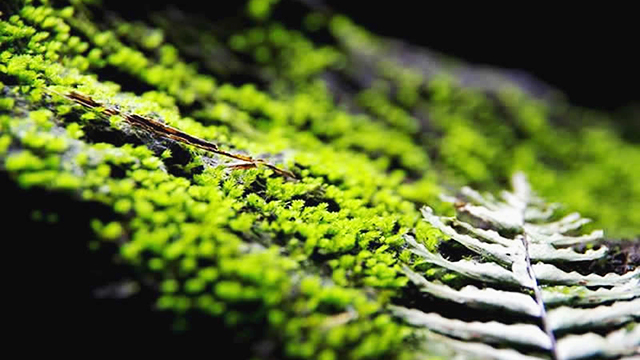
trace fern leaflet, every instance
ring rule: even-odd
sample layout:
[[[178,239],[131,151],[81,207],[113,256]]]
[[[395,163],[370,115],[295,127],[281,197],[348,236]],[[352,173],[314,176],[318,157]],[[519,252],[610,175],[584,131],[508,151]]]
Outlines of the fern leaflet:
[[[563,270],[575,268],[572,264],[584,264],[604,258],[610,249],[599,243],[605,234],[600,230],[581,236],[571,235],[589,221],[575,212],[555,221],[550,221],[558,206],[545,203],[532,192],[524,174],[518,173],[513,176],[513,192],[501,192],[501,199],[479,193],[468,187],[461,189],[461,195],[466,201],[456,199],[457,217],[437,217],[429,207],[424,207],[422,211],[425,220],[475,255],[473,259],[448,260],[440,254],[431,252],[410,235],[404,235],[408,248],[424,262],[457,274],[462,282],[462,286],[433,281],[406,266],[402,269],[415,286],[432,297],[495,315],[494,321],[479,321],[455,318],[455,314],[443,314],[399,306],[391,306],[392,311],[407,322],[420,328],[430,348],[439,347],[443,353],[465,354],[472,358],[507,359],[560,359],[607,358],[640,355],[640,327],[636,324],[640,316],[640,267],[621,274],[614,273],[600,274]],[[596,245],[585,251],[578,251],[577,245],[587,245]]]

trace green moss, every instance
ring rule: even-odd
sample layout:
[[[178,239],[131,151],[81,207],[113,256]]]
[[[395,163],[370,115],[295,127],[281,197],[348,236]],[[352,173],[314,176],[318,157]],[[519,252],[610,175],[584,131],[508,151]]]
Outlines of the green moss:
[[[46,162],[34,155],[28,151],[21,151],[7,157],[5,161],[5,168],[9,171],[39,170],[46,168]]]
[[[238,62],[242,74],[268,82],[268,87],[248,82],[240,87],[226,81],[230,74],[202,68],[209,60],[203,53],[191,53],[172,29],[119,20],[92,21],[78,1],[65,8],[28,5],[0,25],[2,96],[0,100],[0,169],[23,188],[39,187],[87,202],[97,202],[110,209],[115,219],[90,223],[96,238],[86,240],[95,251],[115,250],[115,261],[134,268],[141,278],[152,279],[151,291],[157,294],[153,307],[180,316],[191,312],[222,320],[230,330],[252,329],[278,344],[279,357],[335,359],[403,357],[411,331],[390,317],[384,307],[401,293],[407,282],[399,263],[412,262],[411,253],[404,249],[402,235],[409,232],[434,252],[444,235],[423,221],[417,209],[425,203],[443,213],[454,211],[438,197],[460,183],[495,189],[517,169],[526,171],[534,187],[545,196],[591,216],[614,235],[635,235],[640,229],[640,192],[633,168],[640,168],[640,149],[623,141],[598,118],[579,130],[561,129],[549,120],[554,107],[509,88],[492,98],[479,91],[460,86],[452,75],[444,74],[431,78],[388,57],[386,43],[343,16],[317,12],[304,18],[310,32],[326,29],[334,40],[318,45],[306,34],[270,19],[275,1],[249,1],[245,26],[205,39],[224,49],[230,64]],[[187,133],[217,143],[222,149],[259,156],[293,171],[299,180],[284,179],[268,169],[228,170],[225,158],[157,136],[118,117],[106,118],[57,95],[75,90],[107,105],[160,120]],[[372,86],[340,99],[330,79],[356,75],[362,55],[375,60],[369,68]],[[127,82],[115,83],[105,77],[112,73],[127,74]],[[121,90],[133,86],[153,90],[134,94]],[[431,275],[450,282],[449,276],[431,268]]]
[[[0,110],[11,110],[14,106],[15,101],[11,98],[3,98],[1,99],[0,100]]]
[[[11,144],[12,140],[11,136],[7,135],[4,135],[0,136],[0,154],[5,154]]]
[[[247,11],[249,15],[253,18],[259,20],[263,20],[269,17],[270,13],[272,12],[272,8],[280,1],[278,0],[250,0],[247,5]]]

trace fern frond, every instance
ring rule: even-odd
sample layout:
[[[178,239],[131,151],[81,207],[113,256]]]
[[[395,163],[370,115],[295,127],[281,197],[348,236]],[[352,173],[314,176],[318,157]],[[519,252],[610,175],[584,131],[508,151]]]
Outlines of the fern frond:
[[[559,358],[564,359],[582,359],[592,357],[612,357],[624,355],[630,355],[638,351],[637,347],[640,342],[640,326],[636,326],[631,329],[623,328],[612,332],[605,336],[601,336],[597,334],[591,333],[580,335],[569,335],[558,341],[557,346],[557,350]]]
[[[540,360],[538,357],[528,356],[512,349],[498,349],[492,346],[483,343],[462,341],[426,330],[421,333],[430,345],[426,348],[449,358],[453,358],[457,355],[459,359],[463,354],[465,359],[484,359],[507,360]]]
[[[634,270],[621,275],[614,273],[610,273],[603,276],[595,274],[582,275],[576,271],[574,271],[567,273],[553,265],[549,264],[539,263],[532,266],[539,280],[544,283],[548,284],[571,285],[596,286],[610,286],[621,285],[640,277],[640,268]]]
[[[404,265],[403,269],[408,278],[421,289],[420,290],[438,298],[444,299],[476,308],[497,308],[518,313],[522,313],[536,317],[540,316],[540,307],[529,295],[517,292],[503,291],[490,288],[480,289],[472,285],[468,285],[459,290],[457,290],[448,286],[431,282],[412,271]]]
[[[513,176],[513,192],[502,191],[499,198],[482,194],[468,187],[461,188],[462,199],[456,199],[457,217],[449,218],[436,216],[428,206],[421,209],[424,219],[452,240],[475,254],[474,260],[450,261],[439,253],[433,253],[411,236],[404,235],[408,248],[424,262],[450,271],[460,276],[463,287],[430,280],[405,265],[402,270],[417,288],[430,296],[474,309],[493,311],[496,318],[488,322],[454,318],[457,314],[439,313],[440,308],[430,312],[398,306],[391,306],[392,312],[414,326],[424,329],[422,333],[427,341],[437,341],[447,347],[472,358],[517,359],[580,359],[594,357],[612,357],[639,354],[640,332],[637,322],[640,317],[640,268],[621,274],[579,273],[572,264],[583,264],[606,257],[610,249],[602,245],[579,252],[574,245],[598,244],[604,237],[603,231],[597,230],[585,235],[574,236],[574,232],[591,221],[574,212],[558,220],[551,220],[558,205],[547,204],[533,193],[523,174],[519,173]]]
[[[582,308],[561,307],[548,312],[549,324],[554,331],[563,330],[572,330],[588,328],[607,327],[611,325],[617,325],[626,323],[640,317],[640,299],[636,299],[631,301],[622,301],[616,302],[610,306],[604,305],[593,308],[582,309]]]
[[[482,339],[484,342],[501,344],[505,342],[526,345],[548,350],[552,348],[552,342],[543,330],[534,325],[528,324],[522,324],[508,325],[498,322],[468,322],[446,318],[436,313],[426,313],[419,310],[391,306],[391,310],[396,314],[406,319],[411,325],[424,326],[438,333],[449,335],[460,339],[471,340]]]
[[[609,288],[599,288],[596,290],[589,290],[582,286],[568,287],[562,286],[543,289],[543,299],[546,305],[594,305],[616,300],[627,300],[640,297],[640,279],[635,278],[628,282],[620,285]]]

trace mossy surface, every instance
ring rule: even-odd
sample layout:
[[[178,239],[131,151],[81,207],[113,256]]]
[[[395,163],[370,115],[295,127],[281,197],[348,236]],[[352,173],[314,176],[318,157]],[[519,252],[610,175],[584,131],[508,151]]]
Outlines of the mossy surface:
[[[481,88],[463,83],[459,66],[442,60],[435,69],[402,58],[402,52],[418,57],[431,55],[378,38],[339,14],[306,10],[299,25],[277,17],[292,1],[251,0],[242,15],[231,16],[221,25],[175,11],[153,14],[128,22],[90,2],[13,1],[3,9],[0,29],[0,170],[24,192],[42,191],[108,209],[82,217],[93,234],[84,246],[133,270],[134,289],[151,293],[148,306],[167,314],[186,332],[195,320],[234,332],[234,342],[247,345],[252,356],[331,359],[346,358],[411,357],[410,329],[392,319],[384,308],[408,283],[399,266],[413,256],[403,246],[402,234],[412,233],[432,250],[440,246],[441,234],[421,220],[418,208],[425,203],[442,213],[454,211],[438,197],[463,183],[488,190],[500,188],[515,170],[525,171],[538,193],[591,217],[613,237],[628,237],[640,234],[640,182],[635,178],[640,167],[640,147],[620,139],[607,117],[536,97],[504,75],[492,75],[493,86]],[[298,180],[286,179],[265,168],[231,171],[224,167],[227,159],[146,132],[117,117],[105,118],[55,94],[75,90],[105,104],[157,119],[192,135],[215,142],[223,149],[262,157],[297,174]],[[34,221],[43,221],[42,213],[34,211]],[[578,126],[567,124],[566,119],[579,119]]]

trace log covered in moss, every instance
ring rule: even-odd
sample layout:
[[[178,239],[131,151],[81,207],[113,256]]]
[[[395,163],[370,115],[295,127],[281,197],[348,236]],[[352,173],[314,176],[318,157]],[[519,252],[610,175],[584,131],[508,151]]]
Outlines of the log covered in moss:
[[[213,20],[175,8],[134,15],[91,1],[33,1],[7,1],[0,10],[0,191],[17,199],[6,223],[19,228],[28,248],[43,257],[39,297],[70,314],[88,305],[87,316],[73,323],[79,332],[86,326],[101,334],[150,332],[157,335],[225,333],[215,343],[234,349],[239,357],[280,358],[356,359],[412,356],[411,329],[392,317],[385,307],[394,299],[413,300],[400,265],[412,259],[401,235],[410,233],[430,249],[447,246],[441,233],[422,220],[418,210],[423,204],[452,215],[454,209],[439,197],[464,184],[487,190],[499,190],[515,171],[524,171],[540,194],[594,219],[594,226],[605,228],[610,238],[632,237],[640,233],[640,187],[636,177],[640,162],[640,148],[620,138],[606,115],[570,107],[552,89],[503,71],[482,69],[448,60],[427,50],[377,36],[330,9],[296,1],[253,0]],[[150,131],[118,115],[109,116],[60,96],[75,91],[123,113],[145,116],[215,144],[226,151],[262,158],[295,174],[296,179],[285,178],[267,167],[231,170],[230,159]]]

